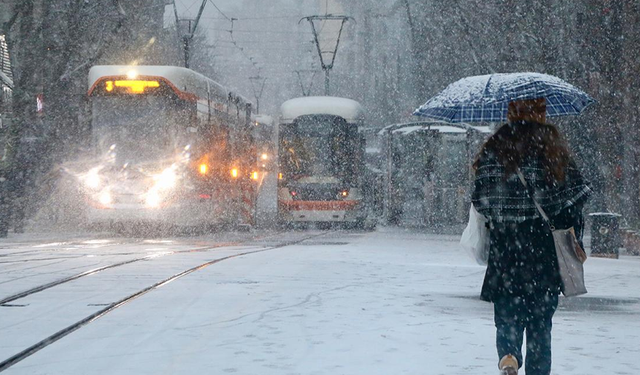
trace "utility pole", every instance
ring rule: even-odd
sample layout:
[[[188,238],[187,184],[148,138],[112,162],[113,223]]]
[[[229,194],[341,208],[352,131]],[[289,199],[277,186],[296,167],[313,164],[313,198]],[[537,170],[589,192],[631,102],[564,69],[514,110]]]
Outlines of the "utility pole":
[[[249,77],[256,102],[256,114],[259,114],[260,103],[260,99],[262,95],[267,78],[259,75],[255,76]],[[259,90],[258,88],[259,85]]]
[[[306,20],[310,23],[314,37],[314,41],[316,45],[322,68],[325,73],[325,95],[329,96],[330,92],[329,78],[330,72],[333,67],[344,25],[348,21],[353,19],[352,17],[340,15],[325,14],[327,15],[317,15],[305,17],[300,20],[299,24],[302,20]],[[323,50],[318,37],[319,31],[318,31],[314,22],[326,22],[331,21],[340,22],[340,27],[336,39],[335,47],[333,49]],[[328,55],[326,60],[324,54]]]
[[[186,33],[181,34],[180,29],[180,20],[178,16],[177,8],[175,0],[173,0],[174,15],[176,22],[176,27],[178,34],[178,38],[182,40],[182,44],[184,56],[184,64],[186,68],[189,68],[190,52],[190,44],[195,34],[200,19],[205,7],[207,0],[203,0],[201,4],[197,15],[195,20],[184,20],[188,22],[187,23]]]

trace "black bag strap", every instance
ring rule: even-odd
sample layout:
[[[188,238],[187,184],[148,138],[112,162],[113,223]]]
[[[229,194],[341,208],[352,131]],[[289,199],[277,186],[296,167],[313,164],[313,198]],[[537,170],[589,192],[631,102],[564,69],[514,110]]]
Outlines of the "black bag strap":
[[[549,225],[552,231],[556,229],[555,228],[544,210],[534,197],[534,195],[532,191],[523,174],[519,168],[517,168],[516,171],[519,178],[521,182],[526,189],[529,196],[531,198],[544,221]]]

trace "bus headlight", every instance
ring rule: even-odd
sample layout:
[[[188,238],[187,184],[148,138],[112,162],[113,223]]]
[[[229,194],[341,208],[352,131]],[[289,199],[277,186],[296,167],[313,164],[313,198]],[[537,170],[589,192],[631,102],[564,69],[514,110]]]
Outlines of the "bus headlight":
[[[201,175],[205,175],[207,173],[208,169],[208,168],[207,164],[203,163],[199,165],[199,171]]]
[[[84,181],[85,185],[90,188],[95,190],[99,188],[100,186],[101,181],[100,177],[97,174],[87,175]]]
[[[155,182],[156,180],[155,187],[158,189],[164,190],[173,188],[176,185],[177,177],[174,166],[167,168],[159,174],[154,176]]]
[[[112,203],[112,199],[111,194],[107,191],[104,192],[100,194],[98,199],[101,204],[105,206],[107,206],[111,204]]]
[[[155,208],[159,207],[160,203],[161,203],[161,199],[160,195],[156,192],[154,191],[150,191],[147,195],[145,200],[148,207]]]
[[[86,187],[87,187],[94,190],[98,190],[101,186],[102,180],[99,174],[100,167],[95,167],[97,168],[93,168],[87,172],[83,177],[82,175],[82,181]]]

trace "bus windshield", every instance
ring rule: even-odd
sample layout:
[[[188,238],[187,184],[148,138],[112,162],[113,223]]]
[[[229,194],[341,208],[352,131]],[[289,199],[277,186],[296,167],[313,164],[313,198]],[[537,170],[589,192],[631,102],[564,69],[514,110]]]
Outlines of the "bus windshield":
[[[281,166],[286,176],[294,181],[305,178],[322,182],[337,182],[349,184],[355,180],[356,175],[358,136],[356,124],[349,124],[343,119],[337,116],[320,115],[316,116],[301,116],[291,124],[282,125],[280,131],[280,146]]]
[[[137,96],[98,96],[92,98],[92,130],[93,140],[98,153],[102,154],[115,144],[118,163],[134,163],[154,161],[169,157],[180,147],[184,147],[188,140],[184,139],[187,133],[185,129],[189,118],[187,111],[180,103],[169,97],[146,95]]]

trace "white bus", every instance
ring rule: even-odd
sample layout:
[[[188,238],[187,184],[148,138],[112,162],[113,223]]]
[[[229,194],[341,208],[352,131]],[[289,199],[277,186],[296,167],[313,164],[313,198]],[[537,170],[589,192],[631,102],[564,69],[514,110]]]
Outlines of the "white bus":
[[[252,133],[251,105],[248,100],[198,73],[185,68],[170,66],[95,66],[90,69],[88,96],[91,108],[92,159],[89,164],[74,172],[88,207],[89,219],[94,222],[150,221],[179,225],[253,224],[258,170],[255,144]]]
[[[363,225],[368,216],[363,197],[364,139],[357,130],[364,124],[364,112],[360,104],[353,100],[335,97],[303,97],[289,100],[282,104],[278,129],[279,157],[278,190],[278,214],[280,223],[312,222],[317,223],[350,223],[358,226]]]

